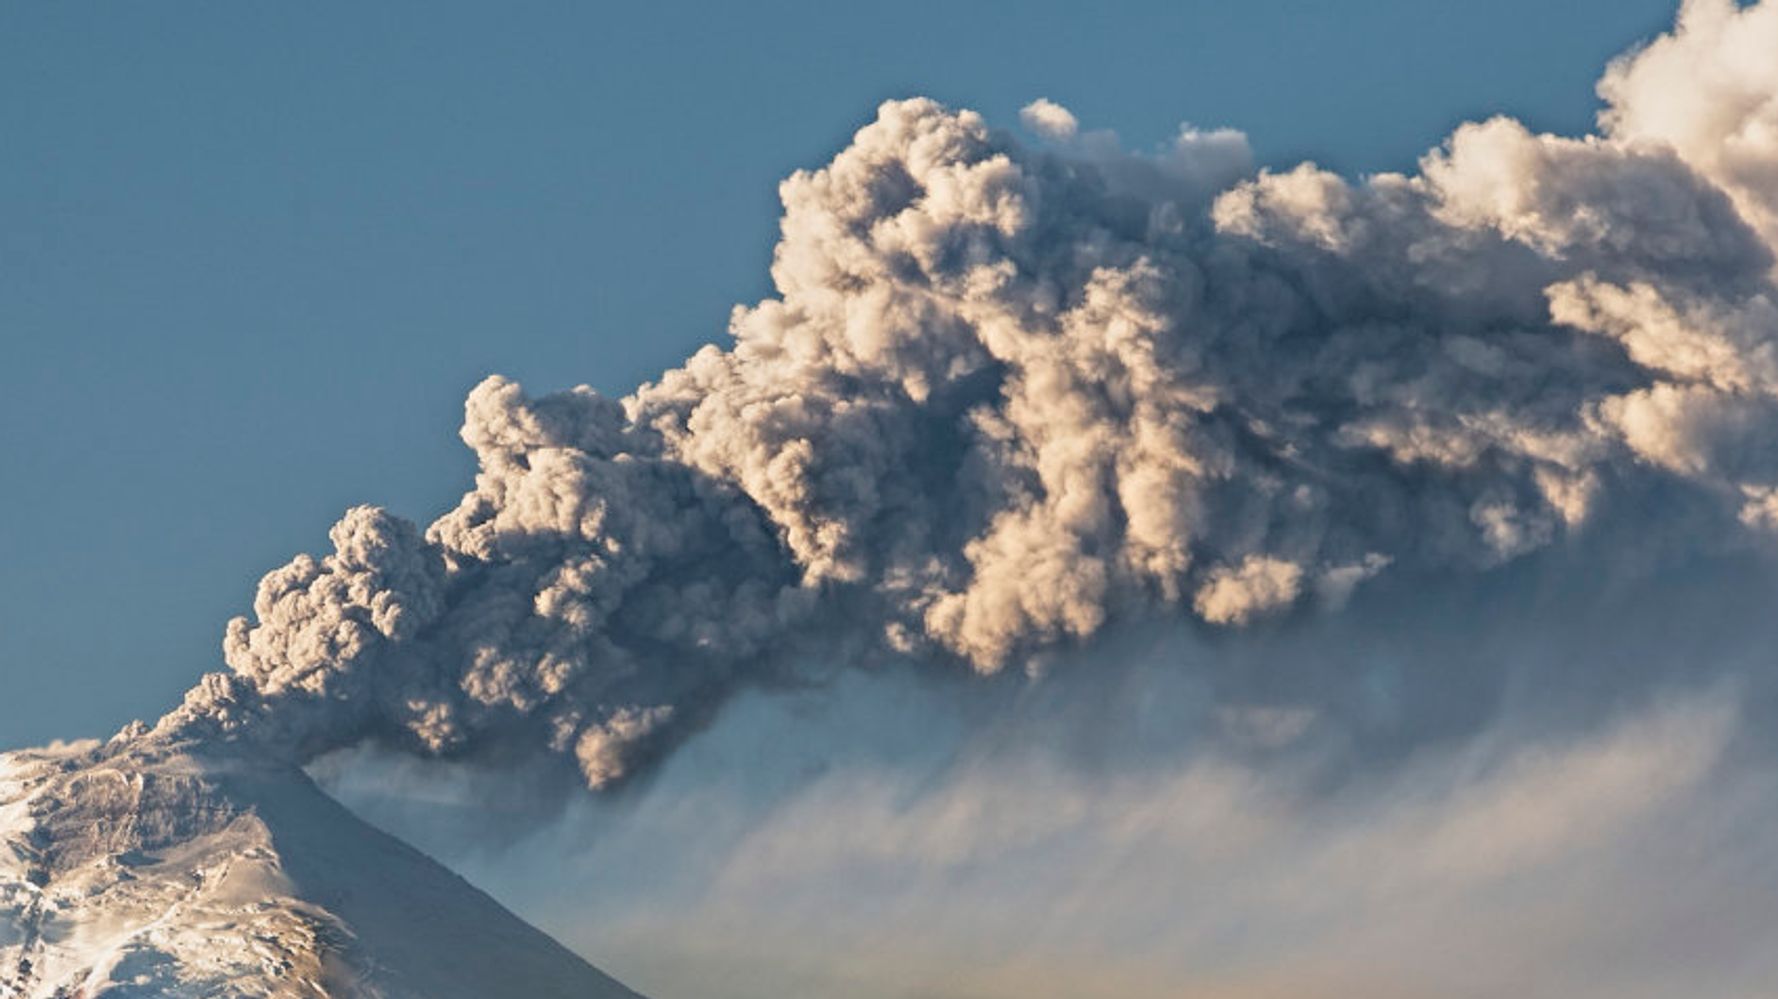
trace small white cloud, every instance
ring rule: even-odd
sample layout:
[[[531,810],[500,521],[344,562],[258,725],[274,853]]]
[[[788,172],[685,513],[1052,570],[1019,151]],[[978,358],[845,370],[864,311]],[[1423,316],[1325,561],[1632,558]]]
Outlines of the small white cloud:
[[[1078,131],[1078,121],[1074,114],[1061,105],[1046,98],[1040,98],[1023,107],[1019,115],[1025,127],[1046,138],[1057,141],[1066,141],[1074,138]]]

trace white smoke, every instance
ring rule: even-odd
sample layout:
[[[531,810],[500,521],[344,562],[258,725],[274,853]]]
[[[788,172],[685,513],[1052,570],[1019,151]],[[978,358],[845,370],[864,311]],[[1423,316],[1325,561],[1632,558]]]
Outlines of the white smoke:
[[[1535,996],[1553,999],[1765,995],[1778,965],[1778,846],[1768,834],[1778,807],[1770,764],[1770,705],[1762,712],[1746,672],[1767,670],[1777,626],[1764,603],[1776,576],[1740,577],[1713,568],[1705,574],[1646,581],[1635,596],[1501,599],[1491,578],[1414,596],[1393,575],[1355,593],[1348,609],[1265,634],[1215,635],[1181,623],[1135,641],[1129,630],[1054,662],[1043,683],[939,681],[914,669],[851,672],[820,692],[745,694],[645,782],[617,795],[572,795],[559,817],[525,816],[511,839],[464,836],[501,803],[510,772],[357,750],[325,762],[320,776],[360,813],[409,837],[649,994],[886,999],[1040,996]],[[1362,745],[1366,729],[1394,713],[1437,720],[1408,746]],[[1538,588],[1521,563],[1506,570],[1512,595]],[[1566,700],[1544,678],[1561,667],[1579,674]],[[1491,686],[1512,673],[1530,682],[1518,695]],[[1355,690],[1315,680],[1346,674]]]
[[[1536,135],[1509,118],[1462,126],[1411,175],[1383,174],[1355,183],[1311,166],[1253,174],[1239,134],[1188,130],[1157,155],[1124,154],[1047,100],[1024,115],[1050,145],[1034,150],[979,118],[923,99],[888,102],[828,166],[787,179],[772,298],[734,312],[729,348],[710,347],[620,401],[583,388],[536,398],[495,377],[470,394],[462,435],[481,463],[474,490],[424,531],[377,508],[354,509],[333,529],[334,554],[299,558],[261,581],[252,618],[230,622],[224,649],[231,673],[209,675],[162,728],[256,738],[301,758],[377,736],[432,754],[541,748],[572,756],[592,787],[619,780],[701,724],[736,688],[783,679],[784,664],[815,644],[855,660],[914,654],[992,673],[1123,623],[1194,617],[1210,628],[1241,625],[1344,599],[1379,573],[1491,571],[1544,547],[1605,532],[1646,545],[1756,546],[1778,520],[1778,181],[1778,0],[1740,10],[1729,0],[1692,0],[1672,33],[1607,70],[1600,136]]]
[[[477,879],[518,893],[546,924],[655,992],[745,997],[850,995],[868,999],[1059,996],[1140,999],[1167,997],[1535,996],[1553,999],[1763,995],[1774,970],[1770,859],[1761,831],[1772,815],[1766,778],[1721,766],[1735,718],[1721,699],[1701,695],[1579,735],[1466,747],[1333,796],[1305,793],[1303,781],[1205,755],[1158,772],[1087,774],[1042,762],[985,760],[933,779],[887,768],[849,767],[817,778],[761,817],[737,823],[734,804],[710,786],[675,784],[676,809],[659,798],[609,836],[587,835],[587,823],[526,845],[531,864],[515,856],[476,864]],[[678,856],[699,856],[699,871],[631,888],[600,870],[672,870]]]

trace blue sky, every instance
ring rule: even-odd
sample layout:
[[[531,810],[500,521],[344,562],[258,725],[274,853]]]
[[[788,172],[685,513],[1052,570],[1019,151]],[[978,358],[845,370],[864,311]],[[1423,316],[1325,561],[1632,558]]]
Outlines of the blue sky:
[[[167,708],[199,672],[218,667],[222,622],[247,609],[259,574],[323,543],[325,529],[348,504],[375,501],[422,521],[453,502],[472,472],[455,435],[463,393],[486,372],[509,373],[537,391],[583,382],[617,394],[723,333],[729,305],[764,295],[781,176],[825,161],[884,98],[922,92],[1012,127],[1026,101],[1046,95],[1138,147],[1162,142],[1181,121],[1245,129],[1263,162],[1286,165],[1306,156],[1350,173],[1405,167],[1458,121],[1502,110],[1550,131],[1584,131],[1596,107],[1591,85],[1608,56],[1668,25],[1672,5],[1654,0],[1471,4],[1362,0],[1269,3],[786,5],[386,4],[7,5],[0,13],[0,594],[0,745],[100,733]]]

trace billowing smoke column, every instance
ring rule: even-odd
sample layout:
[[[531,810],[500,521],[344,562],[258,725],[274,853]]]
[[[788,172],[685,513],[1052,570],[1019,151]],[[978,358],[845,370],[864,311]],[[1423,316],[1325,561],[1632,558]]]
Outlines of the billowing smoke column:
[[[424,531],[377,508],[355,508],[332,530],[333,554],[298,558],[261,581],[252,617],[228,625],[225,674],[209,675],[162,728],[259,739],[301,758],[375,735],[443,755],[508,744],[570,753],[594,788],[623,777],[800,644],[953,660],[989,673],[1122,621],[1184,614],[1224,627],[1342,596],[1391,565],[1481,571],[1571,535],[1653,490],[1688,496],[1685,532],[1745,544],[1778,527],[1778,1],[1692,0],[1674,33],[1609,67],[1600,136],[1537,136],[1508,118],[1463,126],[1411,176],[1383,174],[1355,184],[1311,166],[1254,175],[1239,133],[1186,131],[1159,155],[1128,155],[1047,100],[1026,109],[1038,149],[928,100],[889,102],[829,166],[785,181],[773,299],[734,312],[728,349],[709,348],[619,402],[582,388],[534,399],[496,376],[470,394],[462,436],[481,462],[474,490]]]

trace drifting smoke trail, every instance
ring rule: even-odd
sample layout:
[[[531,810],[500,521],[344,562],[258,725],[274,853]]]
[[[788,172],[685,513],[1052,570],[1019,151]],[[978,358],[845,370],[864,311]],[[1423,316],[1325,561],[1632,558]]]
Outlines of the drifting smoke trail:
[[[1049,101],[1026,109],[1039,149],[926,99],[890,102],[827,167],[787,179],[773,298],[734,313],[730,348],[709,348],[620,401],[582,388],[534,399],[498,377],[472,391],[462,435],[481,463],[474,490],[424,531],[377,508],[355,508],[332,530],[333,554],[298,558],[261,581],[252,619],[231,621],[224,646],[230,673],[211,674],[161,726],[170,732],[254,738],[303,759],[374,735],[439,755],[514,744],[572,754],[591,787],[617,781],[700,723],[738,686],[763,681],[799,648],[818,644],[853,658],[915,653],[993,672],[1119,623],[1191,614],[1211,626],[1237,626],[1309,604],[1335,605],[1376,573],[1401,569],[1487,570],[1611,520],[1632,536],[1738,547],[1778,527],[1778,341],[1778,1],[1692,0],[1672,33],[1606,71],[1600,136],[1537,136],[1509,118],[1462,126],[1411,175],[1381,174],[1356,185],[1312,166],[1254,175],[1238,133],[1186,131],[1160,155],[1129,155]]]

